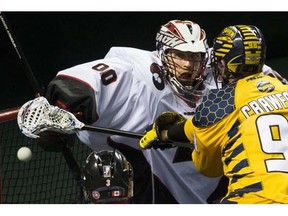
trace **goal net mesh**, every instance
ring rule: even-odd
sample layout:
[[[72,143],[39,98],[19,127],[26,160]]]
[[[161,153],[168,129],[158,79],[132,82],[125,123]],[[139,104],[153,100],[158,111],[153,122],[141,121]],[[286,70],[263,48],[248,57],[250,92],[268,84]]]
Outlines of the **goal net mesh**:
[[[16,115],[6,116],[10,111],[5,110],[5,111],[0,112],[0,164],[0,195],[1,193],[0,203],[15,204],[62,204],[77,203],[77,201],[80,196],[80,190],[61,152],[45,152],[42,148],[35,144],[35,140],[25,137],[20,131],[17,124]],[[90,149],[85,145],[76,140],[74,145],[70,148],[80,168],[83,165],[86,158],[90,153]],[[31,160],[27,162],[20,161],[17,157],[17,150],[24,146],[29,147],[31,150],[33,155]]]

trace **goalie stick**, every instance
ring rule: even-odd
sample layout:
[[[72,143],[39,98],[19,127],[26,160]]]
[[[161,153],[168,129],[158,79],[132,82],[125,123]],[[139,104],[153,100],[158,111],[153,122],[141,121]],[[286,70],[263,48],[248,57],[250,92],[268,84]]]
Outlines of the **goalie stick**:
[[[38,83],[29,63],[26,58],[16,37],[11,28],[5,15],[0,10],[0,18],[3,26],[18,57],[24,69],[25,74],[28,79],[30,84],[33,88],[36,94],[36,96],[43,95],[43,90]],[[66,144],[63,149],[62,153],[67,164],[69,168],[81,191],[79,200],[80,199],[81,199],[83,195],[82,189],[81,172],[81,171],[70,149]]]
[[[25,103],[20,109],[17,117],[19,128],[21,129],[22,133],[29,137],[34,138],[38,138],[40,133],[47,130],[58,132],[66,134],[71,134],[76,132],[80,130],[87,130],[97,132],[122,136],[139,139],[143,137],[143,134],[108,128],[86,125],[80,121],[71,113],[56,106],[50,105],[46,98],[42,97],[38,97]],[[171,144],[172,147],[178,147],[191,148],[195,147],[190,143],[186,143],[169,141],[164,144]]]

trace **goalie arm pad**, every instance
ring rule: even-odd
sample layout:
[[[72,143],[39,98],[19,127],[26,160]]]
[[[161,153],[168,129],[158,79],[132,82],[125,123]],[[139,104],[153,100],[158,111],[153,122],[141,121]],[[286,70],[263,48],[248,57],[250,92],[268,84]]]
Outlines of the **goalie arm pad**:
[[[81,113],[81,117],[80,120],[86,124],[90,124],[98,120],[98,116],[96,112],[95,113],[96,108],[95,91],[87,84],[77,79],[73,79],[73,77],[65,76],[59,76],[55,77],[48,85],[45,96],[51,105],[55,105],[61,108],[69,111],[73,113]]]

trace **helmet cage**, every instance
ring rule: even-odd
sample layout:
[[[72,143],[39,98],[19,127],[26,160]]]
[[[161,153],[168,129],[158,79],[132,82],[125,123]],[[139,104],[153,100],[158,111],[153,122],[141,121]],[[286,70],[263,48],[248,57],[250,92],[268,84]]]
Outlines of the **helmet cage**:
[[[206,65],[207,59],[208,53],[207,55],[208,46],[205,31],[196,23],[189,21],[173,20],[162,26],[156,36],[156,49],[160,58],[162,62],[165,76],[168,83],[171,87],[174,92],[183,99],[188,102],[193,102],[197,97],[197,101],[204,93],[203,76]],[[179,80],[176,76],[176,66],[173,58],[169,57],[168,50],[172,49],[185,52],[201,53],[202,59],[199,69],[194,77],[196,79],[191,80],[190,84],[186,82]]]
[[[201,53],[201,60],[199,65],[198,70],[193,70],[191,80],[187,81],[181,81],[181,79],[176,77],[176,63],[167,50],[167,51],[163,54],[161,59],[163,63],[164,73],[167,81],[170,86],[175,93],[184,100],[188,102],[190,102],[194,99],[201,97],[204,93],[204,82],[203,84],[204,78],[204,73],[206,65],[207,59],[205,56],[207,54]],[[191,68],[194,68],[192,64]]]

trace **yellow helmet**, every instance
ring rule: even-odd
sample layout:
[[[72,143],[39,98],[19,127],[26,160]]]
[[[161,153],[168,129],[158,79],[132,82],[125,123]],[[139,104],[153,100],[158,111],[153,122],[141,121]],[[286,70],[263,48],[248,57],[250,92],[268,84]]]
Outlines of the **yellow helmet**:
[[[214,39],[213,46],[213,54],[212,61],[216,67],[220,60],[224,59],[227,68],[229,72],[238,75],[242,76],[249,75],[255,73],[261,72],[263,66],[266,58],[266,46],[264,37],[260,30],[256,26],[248,25],[236,25],[224,28],[218,36]]]

